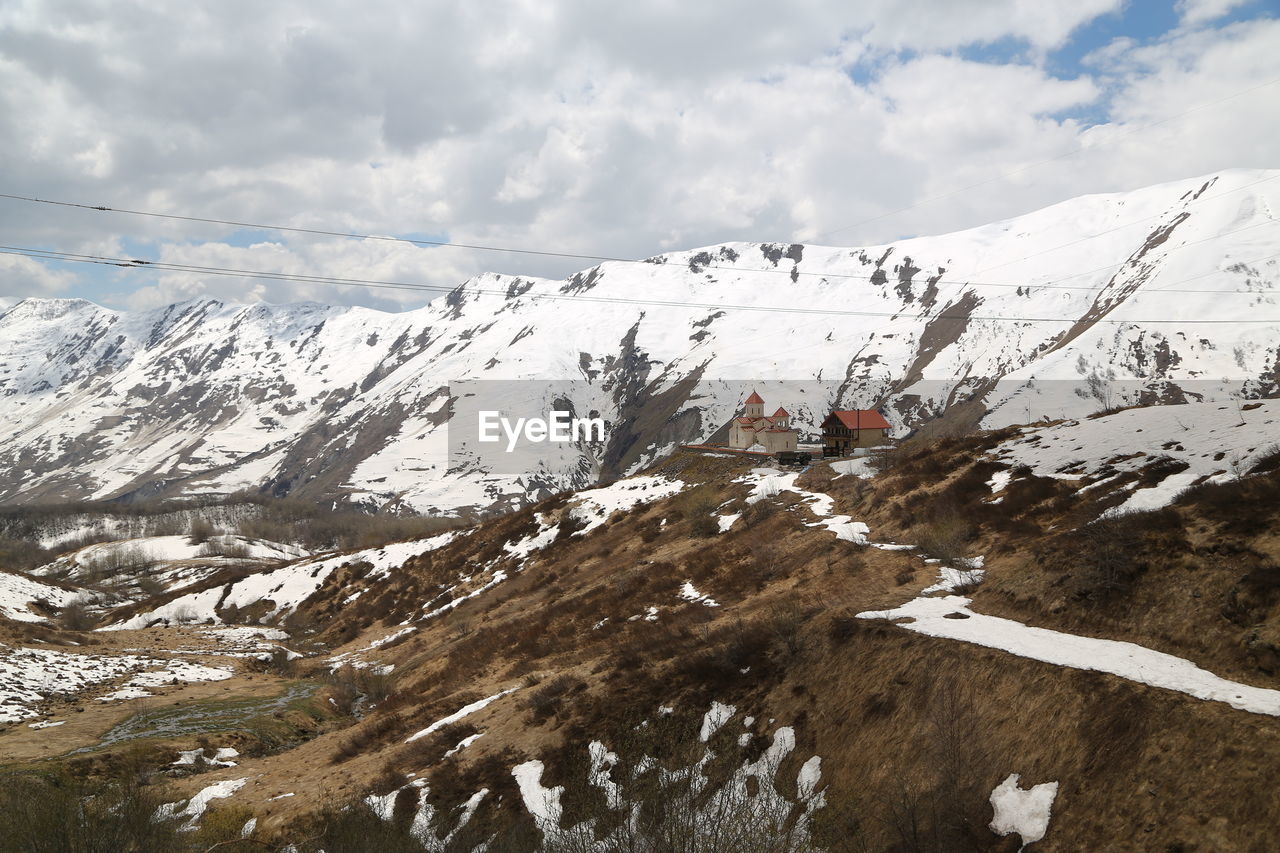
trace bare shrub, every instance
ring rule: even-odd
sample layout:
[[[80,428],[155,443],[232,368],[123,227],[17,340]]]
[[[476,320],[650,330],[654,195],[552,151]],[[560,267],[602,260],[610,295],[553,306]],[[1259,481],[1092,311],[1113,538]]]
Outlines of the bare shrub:
[[[174,609],[169,618],[170,622],[176,624],[188,624],[195,623],[201,619],[193,607],[189,605],[184,605]]]
[[[834,615],[828,628],[828,637],[834,644],[843,644],[853,638],[865,625],[865,621],[858,619],[855,613],[847,612]]]
[[[374,667],[356,667],[345,665],[330,672],[325,678],[325,682],[347,697],[351,701],[361,699],[370,706],[376,706],[396,694],[398,690],[398,680],[393,671]]]
[[[535,721],[540,721],[555,715],[566,697],[584,688],[585,684],[581,679],[568,675],[560,675],[531,692],[526,701],[526,705],[533,714]]]
[[[1075,540],[1080,569],[1073,575],[1073,592],[1079,597],[1099,602],[1108,601],[1130,590],[1146,566],[1142,558],[1143,542],[1143,524],[1149,514],[1143,513],[1119,514],[1099,520],[1088,526]]]
[[[807,619],[807,613],[797,598],[789,598],[784,601],[769,605],[759,627],[766,632],[772,641],[772,652],[784,662],[788,662],[804,650],[803,627]]]
[[[187,533],[189,544],[194,545],[204,545],[216,532],[214,526],[205,518],[197,515],[193,517],[188,527]]]
[[[381,713],[373,715],[355,726],[347,737],[341,741],[330,757],[330,763],[338,764],[348,760],[386,742],[402,733],[404,729],[404,720],[397,714]]]
[[[88,612],[82,603],[72,602],[63,607],[58,616],[59,626],[65,630],[78,632],[92,630],[98,622],[97,618]]]
[[[165,587],[162,582],[155,578],[150,576],[142,576],[137,581],[137,586],[140,592],[144,595],[150,597],[158,596],[165,591]]]
[[[772,543],[763,543],[755,548],[751,553],[748,571],[757,589],[763,589],[768,583],[784,574],[784,552],[780,547]]]
[[[198,556],[207,557],[223,557],[241,559],[248,559],[252,553],[248,545],[240,540],[224,536],[209,537],[204,542],[198,552]]]
[[[127,573],[136,572],[147,573],[154,567],[154,560],[148,551],[137,545],[124,545],[105,548],[102,552],[95,555],[89,563],[87,580],[92,583],[101,582]]]
[[[491,851],[540,849],[546,853],[630,853],[647,850],[687,853],[817,853],[810,835],[811,820],[823,801],[817,786],[798,789],[781,777],[781,754],[754,755],[734,738],[713,739],[711,745],[701,742],[692,721],[670,716],[631,726],[610,740],[609,750],[558,755],[557,783],[563,784],[564,817],[558,826],[541,821],[542,845],[490,847]]]
[[[974,535],[974,527],[953,507],[949,506],[936,510],[931,518],[913,528],[911,534],[912,540],[923,553],[945,562],[954,562],[966,556],[969,543]]]
[[[1,844],[6,851],[65,851],[69,853],[93,853],[130,850],[166,853],[189,849],[180,839],[176,822],[153,819],[158,807],[168,798],[159,787],[142,787],[130,780],[92,785],[59,776],[29,773],[7,773],[0,777],[0,826],[5,827]]]
[[[297,673],[296,658],[286,648],[278,646],[270,650],[260,662],[263,670],[284,678],[293,678]]]
[[[700,486],[686,493],[677,503],[683,517],[689,519],[690,533],[697,537],[710,537],[719,534],[719,524],[716,512],[720,502],[717,492],[709,486]]]

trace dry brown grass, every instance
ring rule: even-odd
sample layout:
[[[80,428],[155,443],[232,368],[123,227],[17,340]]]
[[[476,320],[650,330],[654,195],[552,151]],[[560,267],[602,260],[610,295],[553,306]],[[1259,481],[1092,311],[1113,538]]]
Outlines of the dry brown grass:
[[[350,729],[325,735],[304,751],[319,769],[293,767],[302,776],[350,772],[353,786],[388,788],[405,773],[431,770],[428,800],[446,814],[484,786],[492,792],[474,818],[474,838],[515,846],[530,824],[504,805],[519,802],[509,768],[533,756],[547,761],[546,784],[565,784],[578,775],[586,741],[616,739],[667,704],[694,726],[712,699],[739,706],[739,722],[721,735],[735,738],[747,713],[757,716],[749,749],[762,749],[776,725],[794,725],[799,742],[794,762],[819,753],[831,804],[827,839],[861,837],[871,850],[907,849],[906,827],[919,827],[918,849],[986,849],[987,793],[1010,772],[1021,772],[1024,785],[1059,779],[1064,786],[1044,849],[1166,849],[1191,842],[1203,849],[1264,849],[1268,839],[1269,767],[1280,760],[1280,737],[1269,719],[1101,675],[1071,671],[980,647],[920,636],[855,614],[900,604],[934,577],[914,554],[859,548],[836,540],[785,497],[760,502],[728,533],[709,539],[689,535],[689,516],[673,498],[549,549],[499,587],[462,607],[454,619],[431,622],[386,654],[397,663],[402,697]],[[1105,606],[1091,593],[1074,594],[1087,544],[1067,523],[1074,511],[1055,482],[1021,477],[1006,490],[1005,509],[978,504],[989,473],[972,458],[987,439],[973,436],[941,446],[909,448],[897,470],[882,481],[829,480],[839,511],[868,521],[877,540],[913,541],[903,511],[924,526],[949,502],[973,529],[951,552],[988,553],[989,580],[974,592],[976,609],[1088,634],[1128,639],[1186,655],[1225,674],[1252,670],[1241,639],[1244,632],[1275,622],[1274,542],[1264,533],[1227,553],[1227,512],[1201,511],[1207,495],[1188,495],[1171,518],[1119,530],[1147,566]],[[467,536],[410,567],[390,597],[367,613],[332,612],[326,634],[368,642],[368,617],[391,618],[418,606],[459,570],[498,555],[502,542],[535,529],[528,511],[484,526],[480,543]],[[522,691],[456,729],[404,745],[405,733],[534,675]],[[744,496],[733,468],[692,459],[681,470],[714,469],[716,503]],[[685,578],[721,602],[720,609],[684,603],[675,596]],[[448,760],[442,755],[475,730],[485,736]],[[566,793],[567,808],[582,815],[593,807]],[[628,619],[660,606],[658,621]]]

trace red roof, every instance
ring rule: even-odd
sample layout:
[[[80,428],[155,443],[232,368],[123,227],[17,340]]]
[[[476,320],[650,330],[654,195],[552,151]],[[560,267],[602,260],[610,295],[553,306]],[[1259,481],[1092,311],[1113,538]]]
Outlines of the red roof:
[[[789,417],[789,413],[783,408],[779,406],[779,409],[774,413],[772,417],[776,418],[781,417]]]
[[[751,395],[746,399],[745,404],[763,404],[763,400],[754,390]]]
[[[832,411],[828,418],[835,417],[846,427],[850,429],[891,429],[890,425],[877,410],[839,410]]]

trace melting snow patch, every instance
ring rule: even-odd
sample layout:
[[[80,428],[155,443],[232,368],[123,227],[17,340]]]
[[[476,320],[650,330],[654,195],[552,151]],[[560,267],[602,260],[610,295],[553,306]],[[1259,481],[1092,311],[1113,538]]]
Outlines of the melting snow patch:
[[[700,603],[710,607],[717,607],[720,605],[714,599],[700,592],[694,587],[690,581],[686,581],[681,589],[679,593],[679,597],[692,603]]]
[[[861,545],[871,544],[868,539],[869,529],[865,523],[856,521],[846,515],[833,515],[834,499],[828,495],[804,490],[797,487],[795,483],[801,472],[785,474],[772,468],[756,468],[734,482],[743,482],[752,485],[752,492],[746,499],[747,504],[753,504],[765,498],[775,496],[785,491],[790,491],[800,496],[808,505],[811,512],[822,520],[806,525],[812,527],[825,527],[839,539]]]
[[[983,556],[973,558],[956,560],[959,567],[940,567],[938,582],[923,589],[920,594],[925,595],[937,592],[952,592],[981,583],[985,574]]]
[[[196,766],[203,764],[225,767],[235,767],[237,762],[230,760],[240,756],[236,748],[219,748],[212,758],[205,755],[206,750],[202,748],[186,751],[178,751],[179,758],[172,762],[172,766]]]
[[[387,645],[417,630],[416,626],[408,626],[395,631],[392,633],[379,639],[372,641],[366,650],[369,650]]]
[[[505,690],[486,698],[469,704],[455,712],[435,722],[426,728],[410,736],[405,742],[411,742],[430,734],[443,727],[459,720],[482,709],[494,701],[519,689],[516,687]]]
[[[720,533],[727,532],[741,516],[740,512],[733,514],[726,514],[718,516],[717,520]]]
[[[830,463],[830,467],[837,477],[848,475],[863,479],[874,477],[876,472],[872,464],[872,460],[867,457],[856,458],[834,461]]]
[[[1222,702],[1240,710],[1280,717],[1280,691],[1255,687],[1224,679],[1196,666],[1190,661],[1127,642],[1093,638],[1029,626],[1016,621],[969,611],[970,598],[951,595],[936,598],[917,598],[893,610],[860,612],[857,617],[866,619],[909,620],[898,624],[904,629],[927,635],[959,640],[1066,667],[1104,672],[1152,686],[1184,693],[1201,699]]]
[[[28,727],[34,729],[41,729],[59,726],[63,725],[67,721],[63,720],[61,721],[44,721],[28,724]]]
[[[157,811],[156,818],[189,818],[181,828],[184,831],[191,831],[197,828],[198,822],[211,800],[228,798],[245,785],[248,777],[218,782],[203,789],[186,802],[186,806],[178,811],[178,807],[182,801],[161,805]]]
[[[444,753],[444,758],[448,758],[466,748],[483,736],[482,732],[468,736],[459,742],[459,743]]]
[[[1020,777],[1017,773],[1011,775],[992,791],[990,798],[994,813],[990,828],[998,834],[1004,836],[1015,832],[1019,834],[1024,845],[1040,841],[1046,833],[1051,814],[1051,807],[1058,791],[1058,782],[1051,782],[1034,786],[1027,790],[1022,790],[1018,785]]]
[[[681,481],[654,476],[637,476],[617,481],[612,484],[577,493],[572,511],[574,515],[585,523],[583,528],[575,532],[574,536],[584,535],[605,523],[614,512],[619,510],[628,511],[639,505],[669,497],[681,491],[684,485]]]
[[[802,801],[810,799],[815,793],[821,776],[821,757],[815,755],[806,761],[802,766],[798,774],[797,783],[797,794]]]
[[[523,559],[533,552],[545,548],[556,540],[559,530],[557,525],[550,522],[542,513],[536,517],[540,527],[538,531],[514,543],[508,542],[503,545],[504,551],[519,559]]]
[[[225,680],[234,676],[231,669],[209,666],[178,660],[167,662],[164,669],[140,673],[127,681],[125,687],[157,687],[180,682],[200,682]]]
[[[0,571],[0,616],[19,621],[35,622],[44,621],[43,617],[32,611],[28,606],[33,601],[40,600],[56,607],[62,607],[76,599],[78,593],[40,582],[18,575]]]
[[[558,827],[562,813],[560,798],[563,791],[563,786],[548,788],[542,786],[540,781],[544,767],[542,761],[532,760],[513,767],[512,774],[518,785],[522,799],[526,808],[542,828]]]
[[[130,700],[146,698],[153,696],[150,692],[138,687],[126,687],[104,695],[97,698],[97,701],[105,702]]]
[[[733,706],[724,704],[717,701],[713,701],[711,708],[704,716],[699,735],[700,741],[707,742],[713,734],[731,718],[737,709]]]
[[[0,647],[0,723],[14,722],[36,716],[36,712],[28,707],[54,694],[74,693],[90,686],[110,681],[146,666],[161,666],[165,661],[129,654],[112,656],[70,653],[45,649]]]
[[[423,615],[420,619],[426,621],[457,607],[464,602],[480,595],[507,579],[507,574],[505,570],[500,570],[495,572],[489,581],[471,592],[454,598],[447,603]]]
[[[248,645],[261,647],[265,645],[259,641],[282,641],[290,639],[289,634],[282,630],[274,628],[254,626],[229,627],[206,629],[199,632],[202,636],[214,639],[221,643],[226,643],[239,646]]]

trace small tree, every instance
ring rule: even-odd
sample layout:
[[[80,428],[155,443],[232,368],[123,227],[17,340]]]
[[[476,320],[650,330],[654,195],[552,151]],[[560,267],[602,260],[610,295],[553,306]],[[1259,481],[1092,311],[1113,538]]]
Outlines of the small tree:
[[[200,516],[197,516],[192,519],[188,529],[188,537],[190,545],[204,545],[215,533],[213,525],[206,519]]]
[[[1086,376],[1086,384],[1089,395],[1099,403],[1102,412],[1110,412],[1114,407],[1114,393],[1113,384],[1115,377],[1114,369],[1108,368],[1102,372],[1095,366],[1091,372]]]

